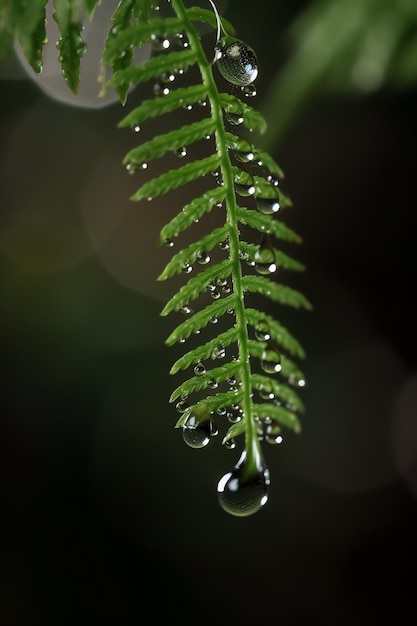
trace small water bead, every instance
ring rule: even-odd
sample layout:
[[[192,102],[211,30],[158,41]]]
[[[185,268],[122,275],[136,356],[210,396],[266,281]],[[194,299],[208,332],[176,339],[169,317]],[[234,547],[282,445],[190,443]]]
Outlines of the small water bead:
[[[178,309],[178,313],[179,312],[185,315],[190,315],[193,313],[193,309],[187,305],[184,305]]]
[[[170,43],[169,39],[161,37],[156,36],[158,35],[152,34],[150,38],[151,40],[151,44],[154,50],[161,51],[169,48],[170,47]]]
[[[230,247],[229,241],[228,239],[224,240],[224,241],[219,243],[219,248],[224,251],[228,251]]]
[[[225,348],[221,345],[219,345],[212,351],[211,355],[211,359],[214,360],[225,358],[226,352]]]
[[[215,389],[218,388],[218,382],[213,378],[207,382],[207,386],[211,389]]]
[[[161,81],[165,83],[170,83],[174,81],[176,77],[174,72],[164,72],[161,76]]]
[[[267,215],[271,215],[275,214],[279,211],[280,207],[279,200],[279,194],[278,189],[271,184],[265,195],[257,196],[256,201],[257,209],[263,214]]]
[[[211,289],[210,295],[213,300],[217,300],[221,298],[221,293],[216,289],[212,290]]]
[[[193,108],[191,104],[187,104],[182,107],[186,110],[191,111]]]
[[[168,247],[173,247],[174,245],[174,241],[171,239],[166,239],[164,243],[165,246]]]
[[[271,386],[261,385],[258,390],[258,392],[261,398],[265,400],[272,400],[276,397],[272,391],[272,387]]]
[[[226,408],[224,407],[219,407],[216,411],[217,415],[221,416],[222,417],[226,415]]]
[[[203,375],[206,373],[206,369],[203,364],[203,363],[200,362],[196,364],[194,368],[194,373],[198,376]]]
[[[225,448],[232,450],[236,448],[236,443],[234,439],[232,438],[227,440],[224,443]]]
[[[223,36],[216,44],[216,52],[217,66],[222,76],[229,82],[234,85],[243,86],[249,85],[254,82],[258,75],[258,65],[256,55],[254,51],[249,45],[242,41],[229,36]]]
[[[180,413],[184,413],[189,407],[189,405],[185,398],[183,398],[179,400],[176,405],[176,410]]]
[[[293,386],[299,387],[303,387],[307,384],[301,373],[297,372],[294,372],[289,375],[288,379],[288,383]]]
[[[218,498],[220,506],[229,514],[242,517],[251,515],[260,510],[267,503],[270,482],[269,471],[264,465],[263,460],[260,455],[256,462],[249,465],[246,459],[246,452],[243,452],[238,462],[233,471],[226,474],[220,479],[217,488]]]
[[[231,288],[228,284],[222,287],[222,293],[226,295],[230,294],[231,292]]]
[[[187,150],[186,147],[181,147],[181,148],[174,150],[174,154],[178,157],[180,158],[184,158],[187,154]]]
[[[269,275],[276,272],[277,268],[276,261],[276,257],[274,249],[271,243],[270,237],[268,235],[264,235],[263,239],[261,244],[255,253],[253,258],[255,270],[262,275]]]
[[[176,36],[176,42],[179,47],[183,48],[187,48],[189,47],[189,43],[187,38],[186,37],[183,33],[178,33]]]
[[[232,423],[236,423],[242,420],[243,415],[243,411],[239,405],[233,405],[227,409],[226,416],[229,422]]]
[[[218,318],[214,316],[209,319],[209,323],[214,325],[218,323]]]
[[[250,173],[243,170],[239,170],[237,174],[235,175],[234,180],[235,189],[238,194],[245,197],[253,195],[255,192],[254,180],[252,175]]]
[[[232,376],[228,378],[226,382],[227,382],[228,385],[232,387],[236,385],[237,381],[236,377],[234,376]]]
[[[241,86],[241,90],[242,94],[246,97],[255,97],[257,93],[257,91],[253,84],[252,86],[251,84],[249,85],[247,85]]]
[[[203,250],[198,253],[196,259],[197,263],[201,265],[205,265],[209,263],[211,259],[210,255],[205,251]]]
[[[187,274],[191,273],[192,269],[192,265],[188,264],[190,263],[185,263],[183,269],[182,268],[183,273]]]
[[[230,124],[234,126],[238,126],[242,124],[244,122],[244,118],[242,113],[237,113],[229,111],[225,111],[225,118],[229,123]]]
[[[261,358],[261,366],[264,372],[269,374],[273,374],[277,373],[281,371],[281,356],[279,351],[277,347],[271,344],[268,344],[262,353]]]
[[[269,175],[268,174],[267,179],[274,187],[278,187],[279,185],[279,180],[275,177],[271,175]]]
[[[133,133],[134,132],[136,133],[140,132],[141,128],[139,124],[136,124],[132,126]]]
[[[185,423],[182,429],[182,436],[185,443],[189,446],[197,449],[205,447],[210,441],[212,433],[212,424],[210,418],[203,421],[200,421],[192,414]]]
[[[269,341],[271,337],[269,324],[267,320],[260,320],[257,324],[254,330],[256,339],[260,341]]]
[[[264,436],[267,443],[274,445],[282,443],[283,439],[281,433],[280,435],[280,430],[279,426],[275,424],[271,424],[266,426]]]
[[[155,83],[153,89],[154,95],[159,97],[160,96],[168,95],[170,91],[168,87],[166,86],[164,86],[159,83]]]

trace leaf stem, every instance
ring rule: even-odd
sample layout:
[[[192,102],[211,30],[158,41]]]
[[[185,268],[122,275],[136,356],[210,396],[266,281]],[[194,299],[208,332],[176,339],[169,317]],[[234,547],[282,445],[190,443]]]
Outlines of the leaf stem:
[[[239,359],[242,396],[241,404],[246,425],[245,447],[247,461],[250,466],[259,455],[260,445],[258,440],[253,412],[250,359],[248,340],[248,327],[244,299],[244,293],[242,269],[239,254],[239,229],[237,216],[238,210],[236,199],[232,167],[227,146],[226,131],[224,127],[223,112],[217,86],[213,76],[212,65],[208,60],[201,44],[200,38],[194,26],[188,17],[182,0],[172,0],[172,5],[177,15],[184,23],[191,45],[195,51],[203,82],[207,89],[211,110],[212,118],[215,124],[216,149],[219,157],[223,184],[225,190],[226,212],[226,222],[228,226],[229,244],[229,257],[232,269],[231,273],[234,292],[236,297],[235,311],[236,325],[238,332],[237,342]]]

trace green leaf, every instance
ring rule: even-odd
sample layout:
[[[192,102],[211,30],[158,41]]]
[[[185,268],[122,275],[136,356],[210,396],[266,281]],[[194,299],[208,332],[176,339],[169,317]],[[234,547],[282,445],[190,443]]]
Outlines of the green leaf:
[[[210,358],[214,359],[218,358],[219,351],[226,348],[237,341],[238,335],[238,330],[236,327],[232,327],[227,330],[205,344],[192,349],[175,362],[171,368],[170,374],[175,374],[179,371],[185,369],[191,365]]]
[[[207,174],[217,169],[220,161],[219,155],[215,154],[200,160],[189,163],[179,168],[167,172],[145,183],[130,199],[137,201],[146,198],[153,198],[165,194],[169,191],[186,184]]]
[[[243,289],[253,293],[258,293],[267,297],[273,301],[282,304],[289,305],[296,308],[303,308],[309,310],[312,308],[311,303],[298,291],[286,286],[274,282],[268,278],[263,276],[251,275],[247,275],[242,278]]]
[[[191,244],[186,248],[177,253],[168,264],[158,279],[159,280],[164,280],[184,270],[186,266],[194,264],[202,254],[211,250],[217,245],[227,238],[229,231],[228,225],[217,228],[207,235],[203,237],[198,241]],[[199,276],[200,282],[204,279]],[[230,265],[229,260],[226,264]],[[222,266],[219,269],[221,270]]]
[[[239,371],[240,365],[237,361],[233,361],[207,371],[206,373],[198,376],[194,376],[184,382],[174,390],[170,398],[170,403],[181,397],[187,397],[191,394],[206,389],[212,380],[219,382],[225,381]]]
[[[226,313],[228,309],[234,309],[236,302],[236,295],[232,294],[210,304],[190,317],[173,331],[166,341],[166,345],[171,345],[182,339],[186,339],[192,334],[206,327],[211,321],[220,317]]]
[[[159,244],[162,245],[171,238],[176,237],[194,223],[195,219],[200,219],[205,213],[209,213],[216,204],[222,203],[226,195],[226,190],[224,186],[220,186],[215,189],[206,192],[201,196],[193,200],[184,206],[181,212],[170,221],[167,225],[162,228],[159,239]]]
[[[83,27],[81,20],[81,11],[83,7],[83,3],[79,0],[53,0],[55,10],[53,17],[58,25],[60,36],[57,43],[57,47],[59,51],[59,59],[62,69],[62,73],[68,85],[73,93],[77,95],[79,85],[80,75],[81,59],[86,51],[86,45],[83,40],[81,34]]]
[[[296,243],[301,243],[302,239],[300,236],[282,222],[272,216],[263,214],[257,211],[247,209],[242,207],[238,207],[236,213],[238,220],[243,224],[245,224],[257,230],[262,233],[266,233],[280,239]]]
[[[181,51],[176,51],[169,54],[160,54],[136,66],[128,65],[123,69],[116,70],[109,82],[110,85],[117,89],[122,85],[138,84],[142,82],[150,80],[152,78],[159,78],[165,73],[173,73],[182,70],[184,73],[196,60],[196,55],[194,51],[190,49],[186,49]]]
[[[123,161],[124,165],[129,164],[131,170],[143,163],[163,156],[166,152],[178,150],[204,138],[204,137],[213,133],[215,128],[214,121],[210,118],[206,118],[201,120],[164,134],[159,135],[135,148],[128,152]]]
[[[261,404],[254,404],[253,408],[256,415],[262,419],[269,418],[297,433],[301,433],[301,426],[298,418],[295,413],[277,405],[268,403],[263,403]]]
[[[184,106],[194,104],[199,101],[203,101],[207,95],[207,88],[203,85],[196,85],[188,87],[179,88],[172,90],[161,98],[155,98],[144,100],[139,106],[134,109],[124,118],[118,124],[119,127],[134,127],[141,124],[148,119],[156,118],[162,115],[178,109]]]

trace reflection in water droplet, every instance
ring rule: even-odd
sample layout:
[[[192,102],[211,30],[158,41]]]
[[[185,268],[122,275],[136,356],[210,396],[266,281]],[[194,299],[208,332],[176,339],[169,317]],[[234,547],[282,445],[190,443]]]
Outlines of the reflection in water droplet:
[[[267,502],[270,482],[269,471],[265,466],[261,454],[257,453],[257,458],[251,463],[247,462],[246,457],[246,452],[243,452],[238,462],[233,471],[226,474],[220,479],[217,487],[218,499],[222,508],[229,514],[242,517],[251,515],[260,510]]]
[[[200,422],[199,422],[195,416],[191,415],[187,420],[182,429],[182,436],[185,443],[192,448],[202,448],[209,444],[212,431],[212,426],[210,418]]]
[[[245,97],[255,97],[257,93],[257,91],[254,85],[244,85],[246,86],[242,86],[241,89],[242,92]]]
[[[263,350],[261,357],[261,366],[265,373],[272,374],[277,373],[281,371],[281,356],[279,351],[277,347],[271,344],[267,344],[269,345]]]
[[[166,239],[164,243],[165,246],[169,247],[173,247],[174,245],[174,241],[171,239]]]
[[[249,196],[254,194],[255,190],[254,181],[253,177],[250,173],[240,169],[234,178],[235,190],[241,196]]]
[[[256,196],[256,203],[258,210],[262,213],[267,215],[271,215],[276,213],[280,210],[279,197],[279,193],[276,187],[271,184],[267,189],[263,189],[263,193],[260,197]]]
[[[267,320],[259,320],[254,330],[256,339],[260,341],[269,341],[271,337],[270,332],[270,328],[269,324]]]
[[[216,389],[218,386],[218,382],[213,378],[208,381],[207,386],[211,389]]]
[[[235,449],[236,445],[236,443],[234,439],[232,438],[224,442],[224,446],[228,449],[232,450]]]
[[[216,50],[217,66],[222,76],[229,82],[234,85],[243,86],[253,83],[257,77],[258,73],[258,65],[256,56],[254,51],[249,45],[242,41],[228,36],[224,36],[216,44]]]
[[[179,400],[176,405],[176,409],[179,413],[183,413],[190,407],[185,399],[185,398],[183,398]]]
[[[231,125],[236,126],[240,125],[243,123],[244,119],[242,114],[229,111],[225,111],[225,117],[226,119]]]
[[[205,265],[209,263],[211,259],[210,255],[206,252],[207,251],[201,250],[197,255],[196,261],[201,265]]]
[[[270,237],[266,234],[264,236],[261,244],[255,253],[253,258],[255,270],[262,275],[269,275],[275,273],[277,268],[276,263],[276,257],[275,252],[270,240]]]
[[[154,50],[159,50],[157,51],[163,50],[169,48],[170,44],[170,43],[169,39],[165,38],[161,38],[157,36],[154,34],[152,34],[150,40],[151,38],[151,43]]]
[[[194,368],[194,373],[199,376],[202,375],[204,375],[206,372],[204,365],[200,362],[196,364]]]
[[[183,158],[187,155],[187,151],[186,147],[182,147],[174,151],[174,154],[179,157],[182,158]]]

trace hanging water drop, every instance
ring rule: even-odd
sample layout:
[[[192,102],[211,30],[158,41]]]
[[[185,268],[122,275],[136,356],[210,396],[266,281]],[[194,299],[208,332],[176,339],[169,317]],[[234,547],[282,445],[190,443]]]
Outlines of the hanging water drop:
[[[253,195],[255,191],[254,181],[253,177],[249,172],[242,170],[238,170],[234,177],[234,182],[236,193],[240,195],[245,197]]]
[[[169,39],[159,37],[154,34],[152,34],[150,40],[151,38],[151,44],[154,50],[160,51],[169,48],[170,44],[170,43]]]
[[[267,320],[259,320],[254,330],[256,339],[260,341],[269,341],[271,337],[269,324]]]
[[[154,95],[158,97],[161,96],[168,95],[170,91],[168,87],[166,86],[164,86],[159,83],[155,83],[153,89]]]
[[[242,113],[235,112],[229,111],[225,111],[225,117],[226,119],[231,125],[236,126],[240,125],[244,122],[244,118]]]
[[[211,420],[207,419],[200,421],[193,415],[190,416],[185,423],[182,429],[182,436],[185,443],[192,448],[204,448],[210,441],[212,430]]]
[[[256,201],[257,209],[262,213],[266,215],[270,215],[274,214],[278,212],[280,208],[279,199],[279,193],[277,188],[270,183],[267,187],[263,188],[260,194],[260,196],[256,196]]]
[[[180,158],[184,158],[187,154],[187,150],[185,146],[178,149],[174,150],[174,154],[178,157]]]
[[[242,92],[245,97],[255,97],[257,93],[257,91],[254,85],[244,85],[246,86],[242,86],[241,89]]]
[[[225,36],[217,41],[215,48],[218,69],[221,74],[229,83],[240,86],[244,86],[249,85],[254,82],[258,75],[258,65],[256,55],[254,51],[249,45],[242,41],[229,36]]]
[[[261,244],[255,253],[253,258],[255,270],[262,275],[269,275],[275,272],[277,268],[276,263],[276,257],[275,252],[270,240],[270,238],[267,234],[263,236]]]
[[[269,343],[263,351],[261,357],[261,366],[264,371],[269,374],[273,374],[277,373],[281,371],[281,356],[279,351],[277,347]]]
[[[185,398],[181,398],[177,403],[176,406],[176,410],[180,413],[184,413],[189,407],[188,403]]]
[[[205,374],[206,373],[206,369],[202,363],[200,362],[195,365],[194,370],[195,375],[200,376]]]
[[[236,443],[234,439],[232,438],[230,439],[229,439],[224,442],[224,446],[228,449],[231,450],[235,449],[236,445]]]
[[[232,515],[242,517],[252,515],[261,509],[267,503],[270,482],[269,471],[265,466],[260,452],[256,452],[254,458],[247,457],[246,451],[244,451],[233,471],[226,474],[220,479],[217,487],[218,499],[221,506],[226,512]]]
[[[196,259],[197,263],[201,265],[205,265],[209,263],[211,259],[210,255],[206,252],[207,251],[201,250],[197,255]]]
[[[164,241],[164,245],[167,247],[173,247],[174,245],[174,241],[171,239],[167,239]]]

